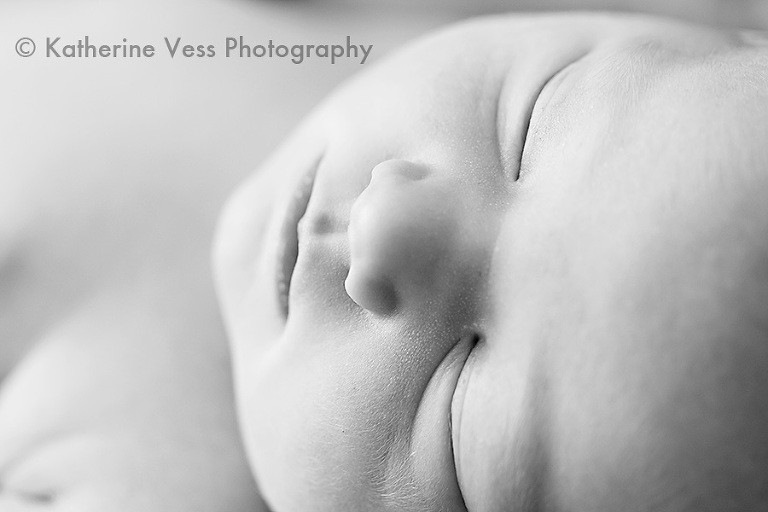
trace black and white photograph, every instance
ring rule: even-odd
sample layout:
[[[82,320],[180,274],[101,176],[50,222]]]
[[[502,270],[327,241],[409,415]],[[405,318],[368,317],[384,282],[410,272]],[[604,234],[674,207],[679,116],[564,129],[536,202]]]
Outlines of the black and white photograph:
[[[0,0],[0,512],[768,512],[768,0]]]

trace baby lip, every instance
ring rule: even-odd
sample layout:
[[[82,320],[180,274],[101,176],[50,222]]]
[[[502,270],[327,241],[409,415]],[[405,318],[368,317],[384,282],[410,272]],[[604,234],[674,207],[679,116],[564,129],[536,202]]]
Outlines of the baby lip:
[[[276,289],[282,316],[287,317],[289,310],[289,298],[291,281],[298,257],[299,246],[298,241],[298,223],[305,216],[312,192],[318,164],[312,166],[310,170],[304,174],[289,199],[286,213],[284,217],[279,239],[280,244],[277,255]]]

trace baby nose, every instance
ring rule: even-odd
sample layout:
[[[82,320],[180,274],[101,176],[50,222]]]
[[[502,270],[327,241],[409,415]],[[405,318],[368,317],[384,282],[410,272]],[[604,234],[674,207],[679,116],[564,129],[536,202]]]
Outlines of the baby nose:
[[[450,271],[451,249],[457,230],[455,206],[455,188],[425,167],[406,160],[388,160],[374,167],[369,185],[353,204],[349,227],[350,254],[351,260],[349,273],[345,283],[347,293],[359,306],[378,314],[392,313],[409,301],[431,298]]]

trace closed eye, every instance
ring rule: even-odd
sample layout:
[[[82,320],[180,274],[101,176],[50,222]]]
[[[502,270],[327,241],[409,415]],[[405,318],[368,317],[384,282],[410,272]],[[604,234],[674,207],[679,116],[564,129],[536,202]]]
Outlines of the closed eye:
[[[523,164],[526,146],[528,145],[533,117],[534,113],[537,109],[537,105],[539,105],[542,94],[549,84],[553,82],[553,79],[561,74],[564,69],[559,69],[545,81],[539,87],[534,97],[533,101],[529,102],[528,109],[523,117],[524,127],[521,131],[523,135],[520,145],[520,151],[518,156],[517,154],[518,169],[515,177],[515,181],[520,180],[523,172]]]
[[[523,152],[530,127],[531,117],[541,92],[553,76],[549,76],[536,86],[532,87],[526,75],[532,71],[521,68],[510,74],[502,83],[499,91],[496,115],[496,128],[500,158],[506,181],[513,182],[519,180]]]
[[[526,118],[527,119],[522,146],[519,158],[520,163],[516,181],[524,179],[527,169],[525,156],[530,147],[533,138],[532,128],[538,124],[536,120],[540,117],[542,112],[550,102],[555,92],[573,67],[582,60],[586,53],[585,54],[561,68],[554,73],[543,83],[539,89],[535,100],[530,105],[530,110]]]

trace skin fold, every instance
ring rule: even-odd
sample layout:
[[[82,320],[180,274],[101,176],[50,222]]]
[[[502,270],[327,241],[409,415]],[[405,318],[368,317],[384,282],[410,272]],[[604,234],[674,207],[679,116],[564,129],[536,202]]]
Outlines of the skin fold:
[[[768,149],[768,45],[762,33],[723,32],[651,17],[596,15],[496,16],[465,23],[429,36],[355,78],[331,96],[231,198],[220,221],[214,253],[217,288],[231,343],[239,418],[250,464],[264,497],[275,511],[647,511],[758,510],[768,494],[768,241]],[[278,282],[287,257],[291,270],[287,308],[281,303]],[[307,205],[294,199],[308,175],[314,181]]]

